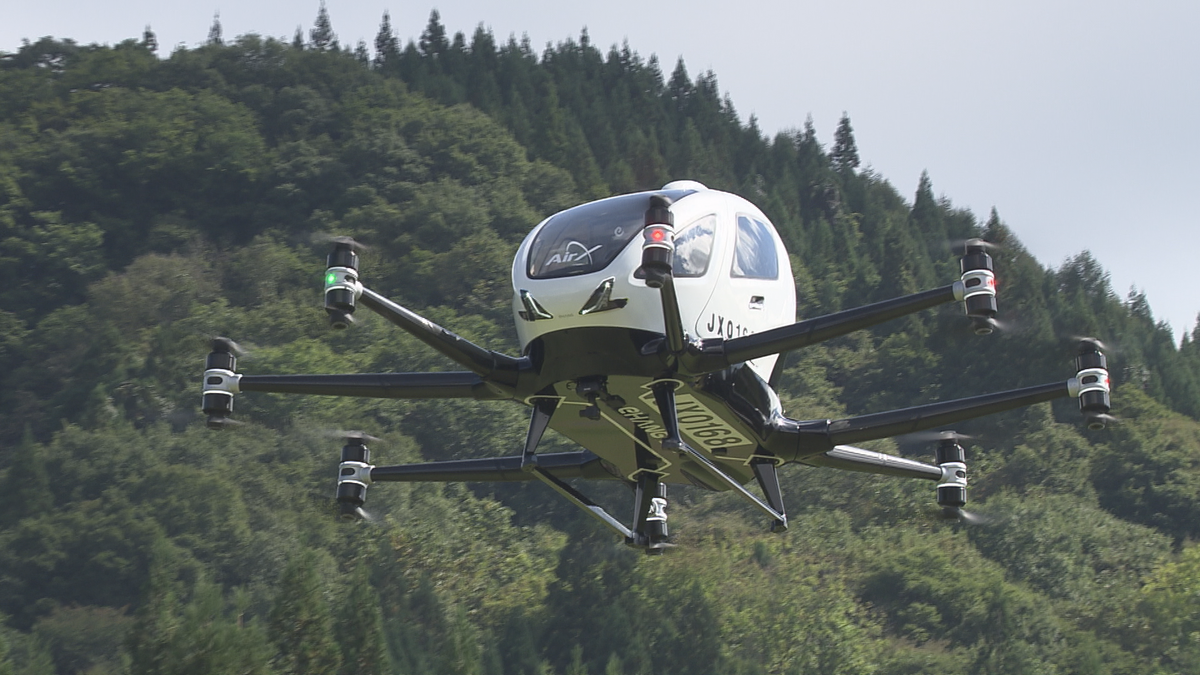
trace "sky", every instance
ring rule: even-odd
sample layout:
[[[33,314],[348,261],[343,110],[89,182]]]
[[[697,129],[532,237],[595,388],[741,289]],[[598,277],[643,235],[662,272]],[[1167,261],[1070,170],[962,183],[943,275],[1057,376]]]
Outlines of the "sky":
[[[1200,293],[1184,284],[1200,233],[1200,123],[1200,4],[1192,0],[1004,0],[758,0],[673,2],[610,0],[600,3],[567,3],[560,0],[431,0],[424,4],[386,0],[326,0],[333,27],[343,43],[372,43],[385,9],[402,40],[417,39],[434,7],[449,31],[470,34],[482,23],[502,40],[527,34],[536,48],[578,36],[586,26],[593,43],[602,48],[625,42],[644,57],[656,53],[668,74],[681,56],[692,77],[711,69],[745,122],[753,114],[766,134],[801,127],[810,113],[821,140],[828,145],[842,113],[850,115],[862,163],[912,200],[922,170],[929,173],[935,193],[985,219],[993,207],[1040,263],[1054,268],[1086,249],[1110,272],[1114,291],[1123,298],[1134,288],[1146,294],[1156,319],[1169,322],[1177,336],[1193,330],[1200,307]],[[178,46],[191,47],[204,41],[217,11],[226,38],[250,32],[290,39],[298,26],[308,33],[316,16],[320,0],[186,0],[72,0],[31,3],[6,0],[0,24],[0,51],[16,51],[23,39],[51,35],[85,44],[139,38],[147,24],[156,32],[162,57]]]

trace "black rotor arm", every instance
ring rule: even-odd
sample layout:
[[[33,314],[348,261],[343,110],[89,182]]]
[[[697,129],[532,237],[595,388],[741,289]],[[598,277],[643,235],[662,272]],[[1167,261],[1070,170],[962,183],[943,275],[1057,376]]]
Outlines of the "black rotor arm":
[[[721,370],[735,364],[770,355],[802,348],[962,298],[962,284],[957,282],[947,286],[813,318],[754,334],[730,339],[714,338],[705,339],[691,346],[681,359],[682,369],[690,374],[701,374]]]
[[[516,386],[518,373],[530,368],[529,358],[525,357],[514,357],[481,347],[417,314],[397,303],[367,288],[363,288],[359,300],[364,305],[447,357],[482,377],[511,386]]]
[[[486,382],[479,375],[469,372],[435,372],[431,373],[376,373],[354,374],[288,375],[243,375],[237,378],[237,390],[276,393],[403,399],[457,399],[500,400],[512,398],[500,387]]]
[[[807,457],[826,453],[839,445],[886,438],[921,431],[947,427],[959,422],[1073,395],[1071,381],[1063,381],[1007,391],[836,420],[797,421],[784,418],[777,421],[776,428],[782,435],[772,443],[772,450],[780,455],[806,461]],[[783,447],[795,443],[791,448]]]

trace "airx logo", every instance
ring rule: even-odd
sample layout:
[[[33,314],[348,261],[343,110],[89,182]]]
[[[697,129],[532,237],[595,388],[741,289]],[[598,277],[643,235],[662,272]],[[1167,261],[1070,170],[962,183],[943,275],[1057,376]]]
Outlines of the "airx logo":
[[[549,258],[545,264],[547,268],[557,265],[568,264],[582,264],[586,260],[587,265],[593,264],[592,253],[598,250],[603,245],[597,245],[591,248],[587,247],[579,241],[569,240],[561,253],[556,253]]]

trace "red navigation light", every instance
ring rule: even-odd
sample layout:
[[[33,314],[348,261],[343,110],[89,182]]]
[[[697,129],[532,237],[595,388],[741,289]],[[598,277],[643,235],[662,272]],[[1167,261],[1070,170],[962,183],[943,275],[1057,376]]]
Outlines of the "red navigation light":
[[[652,240],[656,242],[662,242],[665,238],[665,234],[664,229],[656,228],[651,231],[650,235]]]

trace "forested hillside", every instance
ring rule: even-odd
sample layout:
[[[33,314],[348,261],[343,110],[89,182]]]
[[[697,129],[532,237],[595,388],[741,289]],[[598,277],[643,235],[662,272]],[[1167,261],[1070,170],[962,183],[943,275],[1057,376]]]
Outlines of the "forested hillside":
[[[0,634],[0,673],[272,673],[637,674],[1196,673],[1200,668],[1200,330],[1177,345],[1141,296],[1119,297],[1086,251],[1056,270],[1034,261],[994,212],[983,219],[936,195],[929,176],[884,177],[861,169],[850,120],[844,117],[826,148],[811,124],[770,138],[740,119],[711,72],[692,78],[681,60],[669,73],[628,46],[601,51],[583,35],[536,53],[527,42],[500,42],[485,29],[451,36],[434,12],[419,39],[403,46],[385,15],[374,48],[341,46],[323,9],[313,29],[289,42],[249,35],[226,41],[215,23],[207,45],[158,55],[153,33],[110,47],[46,38],[0,56]],[[980,235],[1005,246],[995,254],[1005,332],[972,336],[958,306],[925,313],[790,355],[780,395],[789,416],[808,419],[883,409],[1069,378],[1075,337],[1092,334],[1110,343],[1117,426],[1087,432],[1072,400],[971,422],[972,504],[994,517],[992,526],[967,528],[932,518],[933,489],[926,483],[789,466],[782,476],[793,527],[779,536],[736,496],[673,489],[672,524],[679,547],[666,557],[640,557],[541,485],[386,485],[371,488],[372,523],[338,523],[330,505],[341,443],[330,429],[362,429],[383,439],[371,446],[377,463],[513,454],[523,441],[528,412],[511,403],[365,400],[241,395],[233,430],[209,432],[198,414],[200,376],[211,335],[229,335],[249,348],[239,370],[249,373],[447,370],[451,363],[367,312],[351,330],[332,332],[320,307],[326,234],[348,234],[369,245],[361,265],[367,284],[476,342],[515,354],[508,268],[521,237],[547,214],[587,200],[687,177],[751,198],[774,220],[791,252],[802,318],[943,284],[959,276],[949,241]],[[922,458],[931,448],[885,441],[871,447]],[[613,485],[597,492],[624,514],[627,496]],[[547,450],[574,447],[555,436]]]

